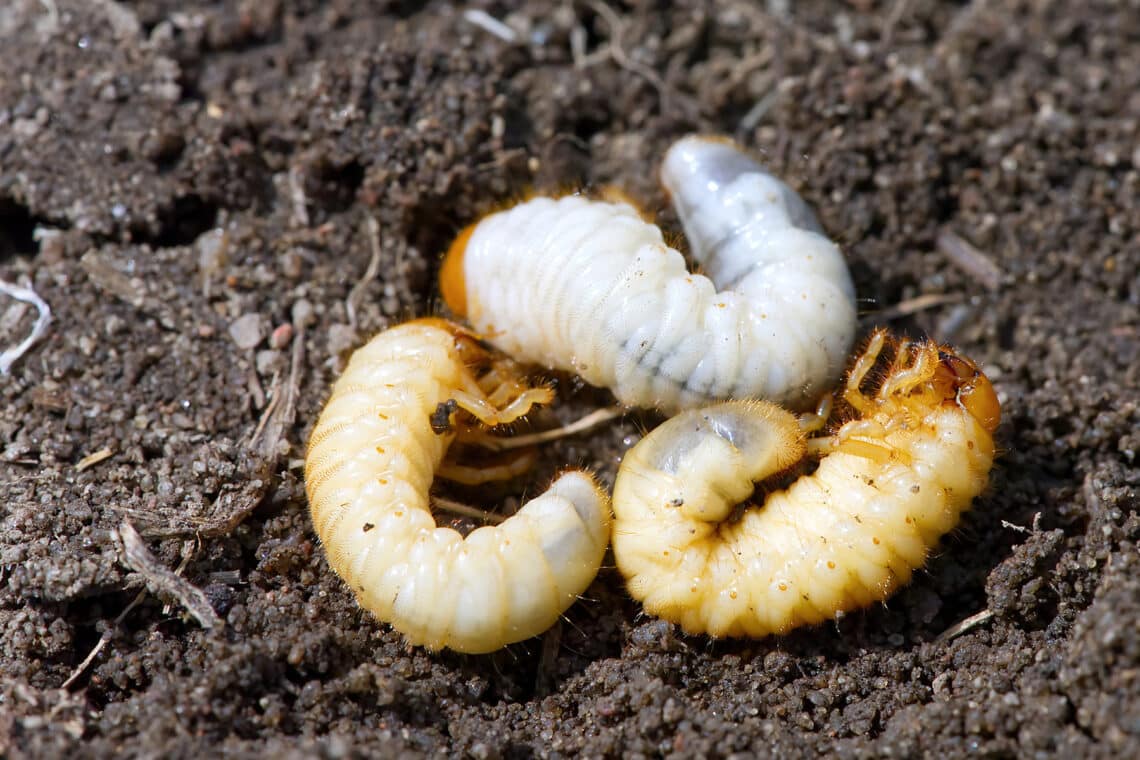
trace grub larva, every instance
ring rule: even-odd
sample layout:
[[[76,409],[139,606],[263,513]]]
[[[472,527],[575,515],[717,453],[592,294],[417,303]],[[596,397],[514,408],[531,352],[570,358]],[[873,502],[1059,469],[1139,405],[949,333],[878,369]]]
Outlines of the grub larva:
[[[519,418],[534,404],[550,401],[549,388],[527,388],[508,359],[494,354],[464,329],[441,320],[425,319],[406,323],[381,333],[353,354],[311,434],[305,465],[305,480],[313,524],[326,549],[330,566],[352,587],[361,605],[405,635],[411,644],[471,653],[489,652],[547,630],[596,576],[609,538],[610,510],[608,497],[585,471],[566,471],[544,492],[498,526],[477,528],[465,538],[451,528],[437,527],[430,508],[429,490],[436,474],[466,480],[471,469],[443,463],[453,439]],[[464,419],[474,420],[465,430]]]
[[[694,260],[709,276],[689,273],[681,253],[666,245],[659,227],[644,221],[633,206],[578,197],[536,198],[485,218],[463,232],[452,245],[441,269],[441,289],[448,306],[496,346],[518,360],[579,374],[589,383],[610,388],[621,403],[673,412],[723,398],[761,397],[799,408],[810,404],[839,373],[852,340],[855,323],[854,290],[841,252],[824,236],[803,201],[734,146],[714,139],[686,138],[671,148],[661,172],[691,239]]]
[[[985,486],[994,455],[993,433],[1000,419],[1000,408],[990,382],[970,361],[931,343],[899,344],[889,370],[871,396],[860,390],[888,340],[880,331],[850,371],[843,397],[857,415],[830,436],[805,439],[796,416],[762,400],[726,402],[682,413],[663,423],[627,453],[619,469],[614,494],[613,551],[631,592],[649,613],[680,624],[688,633],[759,637],[834,618],[837,614],[883,600],[904,583]],[[754,484],[785,470],[807,451],[823,454],[817,469],[734,515],[736,505],[753,493]]]

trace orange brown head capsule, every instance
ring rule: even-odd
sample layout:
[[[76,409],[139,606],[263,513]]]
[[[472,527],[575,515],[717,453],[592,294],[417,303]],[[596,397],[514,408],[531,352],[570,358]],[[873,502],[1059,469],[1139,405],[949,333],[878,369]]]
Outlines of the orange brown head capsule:
[[[492,361],[489,349],[475,334],[463,326],[439,317],[423,317],[406,323],[406,324],[432,328],[448,333],[453,337],[454,341],[453,349],[466,367],[471,368],[484,367]]]
[[[948,391],[947,397],[952,398],[972,415],[991,433],[1000,425],[1001,412],[1000,405],[992,384],[981,370],[969,360],[945,349],[939,349],[939,366],[935,373],[934,382],[939,385],[944,385]]]
[[[441,293],[445,302],[456,317],[467,317],[467,297],[466,278],[464,268],[466,250],[470,239],[474,231],[476,224],[471,224],[462,230],[450,246],[443,260],[439,276]]]

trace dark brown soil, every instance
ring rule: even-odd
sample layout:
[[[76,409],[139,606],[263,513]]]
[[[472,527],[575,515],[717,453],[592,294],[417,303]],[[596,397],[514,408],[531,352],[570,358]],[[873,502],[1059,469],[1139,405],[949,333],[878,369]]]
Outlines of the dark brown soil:
[[[49,332],[0,384],[0,754],[11,756],[332,756],[466,753],[475,757],[780,754],[784,756],[1140,756],[1140,410],[1140,7],[1135,2],[1061,3],[1040,0],[748,3],[738,0],[415,3],[398,0],[139,0],[8,0],[0,5],[0,278],[32,285],[55,312]],[[788,637],[746,642],[688,638],[638,612],[611,566],[553,634],[483,658],[405,649],[399,635],[365,615],[326,565],[307,518],[299,463],[309,427],[347,351],[392,322],[438,310],[434,279],[439,253],[460,226],[525,190],[617,183],[675,228],[654,174],[669,141],[693,129],[734,134],[800,190],[851,256],[866,322],[955,342],[993,378],[1005,408],[993,485],[912,585],[886,604]],[[170,592],[146,591],[114,535],[129,519],[157,561],[200,589],[225,626],[208,632]],[[631,417],[594,435],[547,448],[533,488],[565,461],[595,466],[611,483],[617,460],[650,418]],[[936,241],[945,232],[967,240],[1002,269],[1005,280],[988,289],[986,271],[953,263]],[[35,310],[0,295],[0,349],[16,344],[31,328]],[[505,42],[463,16],[476,9],[508,22],[516,41]],[[568,419],[606,398],[580,390],[556,414]],[[369,219],[378,222],[378,277],[364,279],[372,251]],[[933,293],[950,298],[900,316],[898,306]],[[81,470],[80,460],[106,448],[111,456]],[[361,282],[354,323],[345,301]],[[939,635],[988,610],[956,637]],[[79,667],[106,631],[106,643],[86,667]],[[287,401],[295,363],[295,410]]]

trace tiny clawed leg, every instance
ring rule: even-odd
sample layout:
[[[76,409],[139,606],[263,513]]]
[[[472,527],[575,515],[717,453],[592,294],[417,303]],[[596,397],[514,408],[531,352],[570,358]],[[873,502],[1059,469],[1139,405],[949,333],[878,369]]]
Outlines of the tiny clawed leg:
[[[821,457],[835,452],[839,452],[871,460],[879,464],[885,464],[897,457],[897,450],[893,447],[880,441],[865,438],[835,435],[808,439],[807,444],[807,451],[809,455]]]
[[[844,393],[844,400],[860,413],[867,413],[871,407],[871,400],[861,392],[860,387],[866,377],[877,362],[886,340],[886,331],[878,330],[873,335],[866,349],[855,362],[848,376]]]
[[[464,390],[453,390],[451,397],[457,407],[466,411],[486,427],[492,427],[516,421],[530,411],[534,406],[549,403],[553,398],[553,393],[549,388],[539,387],[525,390],[504,407],[498,408],[482,395],[476,395]]]
[[[478,378],[477,383],[483,395],[494,405],[501,408],[512,399],[525,391],[530,387],[523,379],[522,375],[513,364],[499,362],[492,366],[488,372]]]
[[[872,419],[865,419],[847,423],[834,435],[807,439],[808,453],[820,456],[837,451],[872,460],[881,465],[906,455],[885,441],[887,432],[880,423]]]
[[[500,357],[493,361],[488,369],[474,381],[477,385],[482,395],[498,408],[502,408],[514,399],[530,390],[543,387],[541,385],[533,386],[527,381],[527,373],[520,364],[507,357]]]
[[[806,442],[806,452],[807,456],[818,457],[824,456],[838,449],[839,444],[839,440],[837,436],[822,436],[824,437],[809,438]]]
[[[454,407],[465,410],[485,426],[492,427],[499,424],[499,410],[492,405],[486,398],[480,395],[476,395],[464,390],[454,389],[449,401],[454,403]]]
[[[830,417],[833,408],[834,398],[832,392],[826,392],[819,400],[814,413],[802,413],[797,418],[801,431],[806,434],[817,432],[825,427]]]
[[[494,524],[502,523],[508,517],[496,513],[490,512],[439,496],[432,496],[431,500],[433,507],[456,514]]]
[[[930,364],[937,359],[937,352],[929,350],[920,344],[917,349],[917,355],[912,365],[908,368],[902,368],[902,363],[905,355],[908,351],[909,345],[905,344],[900,347],[899,356],[896,360],[897,370],[893,370],[886,382],[884,382],[879,392],[879,398],[884,399],[895,393],[905,392],[927,380],[933,375],[934,369]]]
[[[851,455],[871,460],[881,465],[889,463],[896,455],[896,449],[881,441],[871,439],[850,437],[840,441],[838,445],[838,450]]]
[[[516,451],[471,465],[460,464],[447,458],[437,470],[436,476],[465,485],[478,485],[495,481],[506,481],[525,474],[534,466],[537,456],[536,451],[528,450]]]
[[[525,390],[499,411],[497,424],[505,424],[515,421],[529,413],[534,406],[541,405],[546,405],[552,402],[554,398],[554,392],[549,387],[534,387]]]

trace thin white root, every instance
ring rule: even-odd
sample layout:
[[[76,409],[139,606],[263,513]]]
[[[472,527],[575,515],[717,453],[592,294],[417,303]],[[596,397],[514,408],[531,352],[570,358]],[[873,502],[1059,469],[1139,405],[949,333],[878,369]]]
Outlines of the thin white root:
[[[96,644],[80,664],[76,667],[65,681],[61,684],[60,688],[66,690],[78,680],[86,671],[91,664],[106,645],[113,637],[116,630],[130,612],[144,600],[148,593],[148,589],[143,589],[135,597],[114,620],[112,625],[104,630]]]
[[[17,361],[39,340],[43,337],[47,330],[51,320],[51,310],[49,306],[34,290],[9,283],[0,278],[0,291],[18,300],[34,305],[38,312],[38,316],[30,334],[16,346],[0,353],[0,374],[7,375],[10,371],[11,366]]]
[[[470,506],[460,502],[439,496],[432,496],[431,501],[434,506],[445,511],[465,517],[493,524],[500,524],[509,518],[502,515]]]
[[[464,11],[463,18],[469,23],[475,26],[508,44],[515,44],[518,40],[518,35],[511,27],[480,9],[469,9]]]
[[[473,443],[493,451],[502,451],[542,444],[583,433],[616,418],[620,417],[629,410],[621,404],[599,409],[569,424],[549,430],[528,434],[513,436],[509,438],[488,435],[468,439],[468,443]]]

